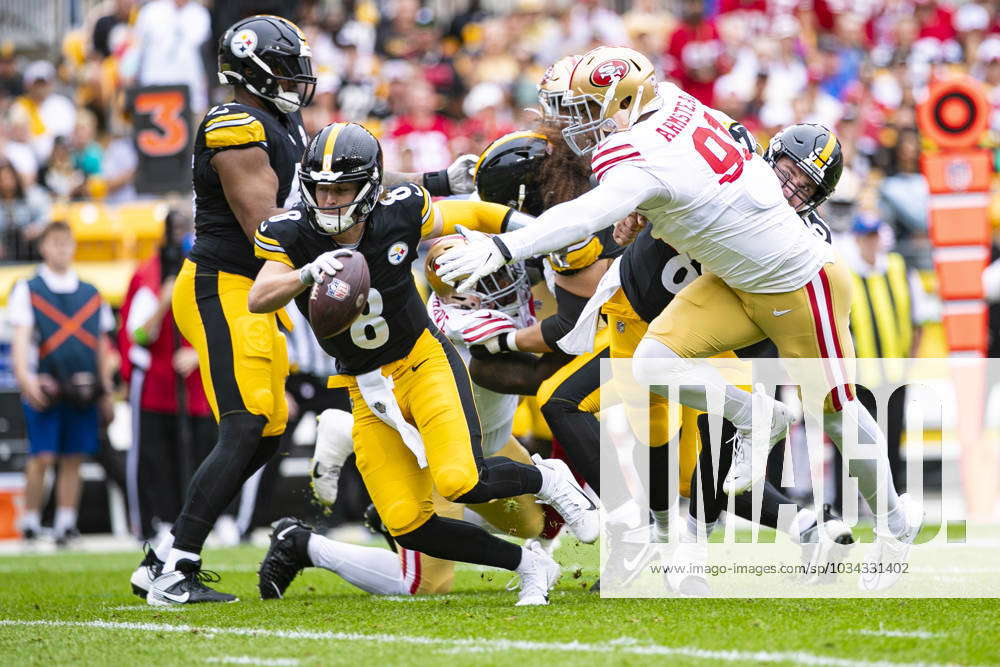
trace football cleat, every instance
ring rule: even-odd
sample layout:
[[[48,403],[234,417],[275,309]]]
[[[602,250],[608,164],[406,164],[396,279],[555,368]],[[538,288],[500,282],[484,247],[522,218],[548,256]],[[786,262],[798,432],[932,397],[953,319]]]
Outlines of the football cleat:
[[[773,445],[784,437],[789,426],[797,420],[795,414],[787,405],[767,395],[762,384],[757,384],[751,396],[754,418],[767,416],[772,404],[771,426],[767,439],[752,431],[746,432],[739,429],[730,441],[733,448],[732,463],[723,484],[722,491],[728,495],[737,495],[743,493],[765,478],[767,459]]]
[[[151,583],[146,599],[148,604],[155,606],[168,606],[176,604],[189,604],[213,602],[235,602],[239,600],[236,596],[214,590],[204,584],[221,581],[219,575],[211,571],[201,569],[201,562],[182,559],[177,562],[177,569],[160,574]]]
[[[537,467],[546,469],[555,475],[555,479],[549,488],[539,492],[536,496],[539,500],[551,506],[562,516],[573,535],[581,542],[589,544],[597,540],[600,530],[600,520],[599,505],[581,488],[564,462],[557,459],[543,459],[536,454],[531,457]]]
[[[524,557],[530,557],[531,559],[526,568],[520,572],[520,583],[519,598],[516,606],[548,605],[548,593],[559,579],[561,571],[560,565],[549,556],[539,544],[535,543],[524,551]]]
[[[54,541],[57,548],[62,549],[68,548],[71,544],[73,542],[80,538],[80,533],[76,528],[72,528],[57,535],[56,536]]]
[[[924,519],[924,513],[921,505],[907,493],[898,497],[907,520],[907,526],[901,535],[884,535],[879,533],[876,526],[875,542],[867,554],[859,582],[859,587],[863,590],[873,591],[884,590],[894,585],[902,575],[910,547],[921,529]]]
[[[293,518],[287,517],[274,522],[270,538],[271,544],[259,568],[258,575],[258,583],[261,599],[281,599],[287,588],[301,570],[312,565],[308,552],[308,544],[313,528]]]
[[[695,541],[681,541],[675,551],[670,565],[665,571],[665,582],[669,590],[686,597],[710,597],[712,592],[705,575],[708,559],[708,538]]]
[[[153,581],[162,573],[164,562],[157,557],[153,548],[147,542],[143,544],[144,554],[144,559],[131,575],[130,581],[133,594],[145,600]]]
[[[601,577],[609,587],[623,587],[629,585],[640,574],[655,552],[651,544],[647,542],[627,542],[625,533],[629,530],[627,525],[619,522],[609,522],[606,527],[606,547],[608,551],[608,556]],[[596,588],[592,587],[591,590],[600,590],[599,584],[595,584]]]
[[[364,513],[364,525],[374,534],[379,534],[387,541],[388,545],[393,552],[398,552],[395,540],[383,523],[373,503],[368,505]]]
[[[802,563],[807,569],[801,582],[810,585],[834,583],[837,579],[836,566],[845,560],[854,542],[850,528],[833,512],[829,504],[824,504],[822,522],[816,524],[802,533],[800,538]]]

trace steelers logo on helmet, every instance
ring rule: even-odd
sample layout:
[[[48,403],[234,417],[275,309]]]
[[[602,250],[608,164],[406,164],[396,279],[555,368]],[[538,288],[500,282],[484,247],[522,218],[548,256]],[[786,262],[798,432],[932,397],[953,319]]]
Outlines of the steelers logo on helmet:
[[[596,86],[603,87],[608,87],[616,80],[622,79],[627,75],[630,70],[630,66],[626,61],[618,59],[612,59],[598,65],[593,71],[591,75],[591,83]]]
[[[230,47],[234,55],[240,58],[246,58],[253,54],[258,43],[258,35],[252,30],[248,29],[244,29],[237,32],[231,40]]]
[[[387,258],[390,264],[397,265],[401,263],[406,257],[408,253],[408,246],[402,242],[395,242],[390,247],[387,253]]]

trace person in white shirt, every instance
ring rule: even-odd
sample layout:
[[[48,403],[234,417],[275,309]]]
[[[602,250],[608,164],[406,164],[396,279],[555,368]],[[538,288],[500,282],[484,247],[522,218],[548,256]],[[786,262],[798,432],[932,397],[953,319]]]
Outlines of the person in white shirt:
[[[110,422],[112,409],[110,394],[112,387],[107,333],[114,328],[114,319],[110,309],[93,286],[80,280],[71,266],[75,245],[71,230],[65,222],[52,222],[42,234],[38,245],[44,261],[34,277],[17,282],[8,298],[8,318],[13,331],[11,354],[15,377],[22,392],[30,453],[26,469],[25,508],[20,527],[24,537],[30,541],[40,533],[40,513],[44,505],[44,481],[47,470],[58,462],[55,490],[56,506],[54,532],[58,546],[63,546],[74,536],[81,485],[79,470],[83,459],[97,452],[100,421]]]
[[[25,124],[28,128],[30,137],[29,143],[34,152],[38,164],[44,164],[50,156],[55,138],[60,137],[68,137],[72,132],[76,123],[76,109],[72,101],[66,97],[54,92],[56,77],[55,67],[49,61],[36,61],[26,66],[24,74],[25,94],[15,100],[11,106],[10,115],[10,126]]]
[[[750,394],[728,384],[713,367],[680,360],[707,357],[770,337],[783,358],[822,358],[820,377],[799,377],[804,393],[824,395],[825,431],[841,447],[846,433],[859,432],[859,445],[874,455],[859,462],[858,486],[877,516],[876,542],[868,560],[883,566],[904,561],[922,522],[922,507],[908,496],[897,497],[887,471],[884,436],[872,416],[856,401],[849,371],[854,354],[848,328],[851,298],[850,273],[826,243],[805,227],[783,193],[783,186],[806,193],[817,186],[809,174],[778,176],[763,159],[735,141],[725,128],[728,118],[669,83],[656,85],[651,61],[632,49],[600,47],[587,53],[574,69],[562,104],[570,120],[562,135],[577,154],[592,153],[592,171],[599,185],[579,198],[554,207],[524,228],[491,237],[469,231],[470,245],[442,255],[438,275],[447,282],[463,278],[459,292],[504,264],[556,250],[614,223],[636,210],[649,220],[654,235],[701,263],[704,274],[687,286],[653,322],[635,354],[634,376],[660,394],[669,384],[680,385],[679,402],[702,411],[707,407],[705,390],[726,397],[723,415],[737,427],[733,464],[722,488],[729,494],[744,492],[764,477],[767,453],[794,419],[791,410],[759,389]],[[882,589],[896,582],[900,568],[873,567],[860,578],[863,589]],[[813,147],[816,172],[822,178],[836,140],[831,132],[826,145]],[[770,430],[754,435],[750,416],[759,409],[773,416]]]

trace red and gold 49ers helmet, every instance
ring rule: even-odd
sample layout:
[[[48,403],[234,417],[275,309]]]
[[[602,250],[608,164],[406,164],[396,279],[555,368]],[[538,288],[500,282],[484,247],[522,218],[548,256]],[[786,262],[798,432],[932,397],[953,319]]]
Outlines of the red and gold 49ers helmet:
[[[561,98],[564,113],[571,118],[568,125],[563,130],[563,136],[570,148],[578,155],[588,155],[607,135],[619,129],[614,116],[624,111],[624,127],[631,127],[641,114],[642,109],[657,97],[654,65],[646,56],[630,48],[601,46],[587,52],[574,67],[571,73],[568,90]]]
[[[562,110],[562,98],[569,89],[570,78],[574,67],[582,58],[578,55],[570,55],[562,58],[557,61],[546,70],[539,84],[539,102],[542,110],[542,114],[545,119],[567,122],[572,119]]]
[[[425,260],[425,277],[434,292],[446,302],[455,303],[472,310],[483,308],[501,311],[516,319],[523,311],[532,298],[523,262],[514,262],[479,280],[474,291],[457,294],[454,286],[442,281],[436,272],[438,268],[437,259],[447,251],[457,247],[462,247],[468,244],[468,240],[459,233],[441,237],[434,242],[428,250]],[[464,276],[456,280],[456,284],[465,278]]]

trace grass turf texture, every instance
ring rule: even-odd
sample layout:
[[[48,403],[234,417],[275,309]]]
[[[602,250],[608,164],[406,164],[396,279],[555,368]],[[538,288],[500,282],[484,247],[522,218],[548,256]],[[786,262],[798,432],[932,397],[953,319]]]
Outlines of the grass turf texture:
[[[310,569],[295,580],[284,600],[264,602],[257,599],[255,570],[264,550],[247,547],[206,552],[206,564],[224,575],[219,589],[241,596],[238,604],[151,608],[129,593],[128,578],[141,553],[35,555],[0,558],[0,665],[57,664],[334,664],[509,664],[529,660],[534,664],[718,664],[803,663],[841,666],[915,663],[1000,664],[1000,602],[978,599],[783,600],[779,599],[638,600],[601,598],[586,591],[596,576],[597,550],[570,544],[557,554],[565,573],[548,607],[516,608],[516,593],[504,591],[509,574],[462,567],[456,572],[454,594],[433,598],[380,598],[361,593],[325,570]]]

